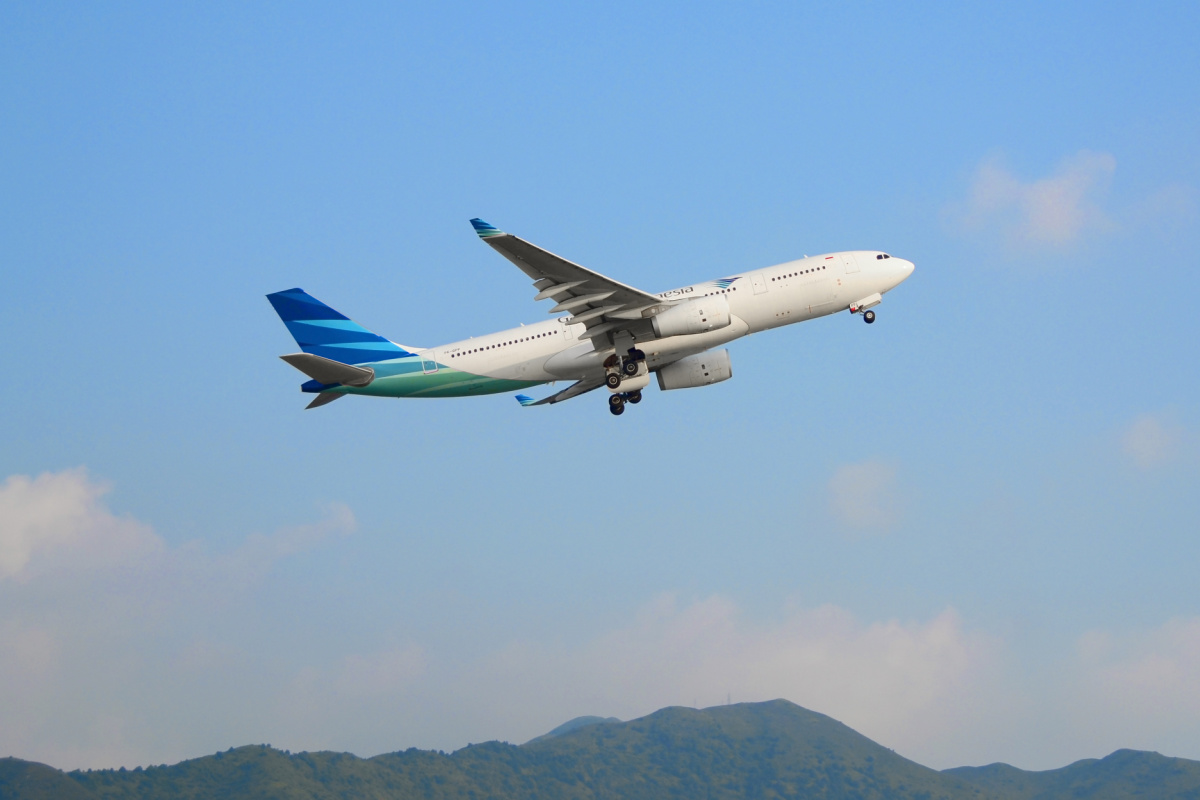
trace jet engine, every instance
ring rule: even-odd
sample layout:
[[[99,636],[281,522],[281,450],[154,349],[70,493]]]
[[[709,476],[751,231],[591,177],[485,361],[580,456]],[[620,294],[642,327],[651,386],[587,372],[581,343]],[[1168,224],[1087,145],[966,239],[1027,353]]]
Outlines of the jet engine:
[[[672,306],[651,318],[655,335],[661,338],[672,336],[702,333],[723,328],[731,324],[731,316],[728,299],[723,296],[718,295],[694,299]]]
[[[732,377],[731,360],[727,348],[719,351],[710,351],[690,356],[659,369],[657,375],[660,389],[665,390],[699,387],[726,380]]]

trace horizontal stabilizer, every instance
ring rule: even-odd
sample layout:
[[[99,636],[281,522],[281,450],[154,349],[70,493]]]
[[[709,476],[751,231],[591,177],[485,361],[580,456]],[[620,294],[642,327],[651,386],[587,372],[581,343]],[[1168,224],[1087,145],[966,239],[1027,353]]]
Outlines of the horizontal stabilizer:
[[[342,393],[334,392],[325,392],[317,395],[306,407],[306,409],[311,409],[319,407],[332,402],[347,395]]]
[[[324,384],[339,384],[355,387],[365,387],[373,381],[375,373],[372,368],[354,366],[308,353],[297,353],[280,356],[280,358],[310,377]]]

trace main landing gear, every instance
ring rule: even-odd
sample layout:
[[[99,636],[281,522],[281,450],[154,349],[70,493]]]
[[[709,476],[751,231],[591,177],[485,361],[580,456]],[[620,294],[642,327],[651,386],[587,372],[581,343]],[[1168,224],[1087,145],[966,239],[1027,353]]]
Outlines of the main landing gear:
[[[609,409],[612,414],[618,416],[624,413],[626,403],[633,404],[641,403],[642,397],[641,390],[636,391],[617,393],[610,395],[609,400]]]
[[[626,403],[637,404],[642,400],[641,390],[649,384],[649,372],[644,352],[632,347],[624,358],[614,354],[605,361],[604,366],[606,371],[605,384],[612,393],[608,399],[610,413],[617,416],[624,413]]]

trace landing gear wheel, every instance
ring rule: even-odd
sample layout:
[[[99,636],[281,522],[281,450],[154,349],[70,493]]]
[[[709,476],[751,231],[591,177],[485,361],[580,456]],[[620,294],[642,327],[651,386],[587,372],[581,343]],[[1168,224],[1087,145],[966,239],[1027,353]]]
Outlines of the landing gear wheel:
[[[609,404],[610,408],[614,408],[623,407],[625,400],[623,396],[619,394],[614,394],[609,397]]]
[[[617,373],[613,372],[606,375],[605,382],[608,388],[616,390],[615,389],[619,388],[621,381],[621,376]]]
[[[628,403],[635,404],[639,403],[642,399],[642,394],[640,390],[628,393],[626,400]]]
[[[870,310],[864,312],[863,316],[864,320],[867,324],[872,324],[875,320],[876,316],[874,311]]]
[[[623,404],[618,405],[610,405],[609,409],[611,414],[618,416],[624,413],[625,409]]]
[[[639,367],[638,362],[632,359],[627,359],[622,366],[622,370],[626,376],[634,377],[638,373]]]

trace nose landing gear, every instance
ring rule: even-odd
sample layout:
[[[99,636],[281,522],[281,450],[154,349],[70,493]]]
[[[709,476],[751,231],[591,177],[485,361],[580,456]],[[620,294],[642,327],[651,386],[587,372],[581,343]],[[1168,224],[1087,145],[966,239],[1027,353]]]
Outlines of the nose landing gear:
[[[882,297],[880,293],[876,293],[854,303],[850,304],[849,309],[852,314],[862,314],[864,321],[868,324],[872,324],[875,320],[875,312],[869,309],[881,303]]]

